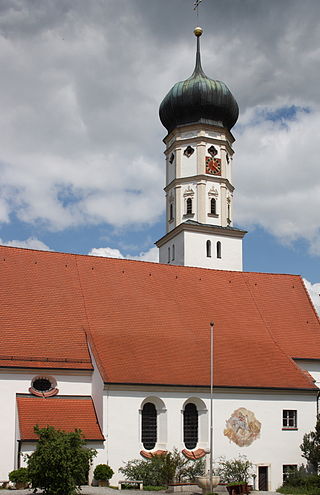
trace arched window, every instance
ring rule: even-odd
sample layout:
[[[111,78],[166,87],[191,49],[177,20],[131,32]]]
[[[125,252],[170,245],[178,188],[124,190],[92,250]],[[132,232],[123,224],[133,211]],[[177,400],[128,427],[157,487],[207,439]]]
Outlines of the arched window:
[[[216,200],[215,198],[211,198],[210,205],[210,213],[215,215],[216,213]]]
[[[212,241],[208,240],[206,242],[206,255],[207,257],[211,257],[211,242]]]
[[[157,413],[155,405],[150,402],[144,404],[142,411],[142,419],[141,436],[141,440],[145,449],[150,450],[154,448],[157,441]]]
[[[217,257],[217,258],[221,258],[221,243],[219,240],[216,245]]]
[[[175,246],[173,243],[172,248],[172,260],[176,259],[175,258]]]
[[[192,214],[192,200],[191,198],[187,198],[186,203],[186,214]]]
[[[198,442],[198,411],[196,405],[193,403],[187,403],[184,409],[183,416],[184,441],[186,449],[194,449]]]

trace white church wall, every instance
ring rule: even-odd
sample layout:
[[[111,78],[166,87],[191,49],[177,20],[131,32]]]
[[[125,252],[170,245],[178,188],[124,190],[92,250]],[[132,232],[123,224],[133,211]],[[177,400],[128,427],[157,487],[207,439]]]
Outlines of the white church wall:
[[[240,393],[215,393],[214,408],[214,455],[215,459],[221,455],[230,458],[236,457],[240,454],[245,454],[254,465],[255,472],[258,476],[258,466],[268,466],[269,490],[274,490],[282,484],[282,473],[283,465],[305,463],[305,459],[301,457],[300,445],[304,434],[310,431],[315,426],[316,410],[316,398],[314,394],[292,393],[281,392],[269,393],[244,391]],[[243,408],[253,413],[257,421],[261,423],[260,435],[249,445],[239,446],[225,435],[226,422],[238,408]],[[284,410],[297,410],[297,429],[283,429],[282,420]]]
[[[168,184],[174,180],[176,176],[176,160],[174,152],[173,155],[173,160],[171,164],[170,161],[171,154],[170,152],[169,156],[166,161],[167,170],[166,179],[166,184]]]
[[[100,373],[95,359],[90,346],[88,346],[94,370],[92,374],[91,391],[91,395],[94,403],[95,409],[100,427],[103,431],[103,396],[104,384]]]
[[[164,245],[159,248],[159,263],[168,264],[168,263],[176,265],[184,265],[184,234],[185,233],[181,232],[175,236],[174,239],[168,241]],[[170,257],[169,254],[169,247],[170,249]]]
[[[37,376],[54,377],[57,382],[57,386],[59,390],[59,395],[91,395],[91,377],[87,374],[76,374],[72,375],[66,372],[62,374],[61,371],[55,373],[50,370],[32,370],[34,371],[16,372],[13,371],[1,373],[0,388],[0,394],[2,398],[0,413],[0,434],[2,447],[0,457],[0,480],[7,480],[10,471],[17,467],[17,437],[16,439],[17,428],[16,424],[17,416],[16,393],[28,394],[32,379]]]
[[[195,266],[205,268],[240,271],[242,270],[242,242],[241,238],[223,236],[218,234],[208,234],[196,232],[187,232],[185,234],[185,247],[184,264],[187,266]],[[211,257],[207,257],[206,246],[206,242],[211,240]],[[217,258],[216,248],[217,242],[221,242],[221,258]]]
[[[316,413],[316,398],[314,394],[277,392],[271,393],[245,391],[239,392],[226,391],[214,393],[214,458],[225,456],[230,459],[244,453],[254,465],[258,474],[258,465],[269,466],[269,489],[276,489],[282,482],[282,469],[285,464],[300,464],[304,462],[299,448],[304,434],[314,428]],[[110,387],[105,393],[105,404],[104,411],[108,410],[108,419],[105,425],[107,433],[108,461],[115,472],[111,485],[124,477],[117,471],[128,459],[142,459],[139,453],[144,450],[141,440],[141,409],[145,401],[155,402],[156,408],[158,403],[163,404],[158,417],[158,441],[153,450],[171,450],[175,447],[180,451],[185,448],[183,441],[183,409],[186,402],[194,397],[203,404],[199,420],[199,441],[196,448],[209,448],[209,412],[210,404],[208,392],[162,389],[161,391],[146,387],[139,390],[138,387],[123,391],[120,387]],[[261,424],[260,434],[248,445],[240,446],[230,440],[225,434],[227,420],[240,408],[251,412]],[[282,427],[283,410],[296,410],[298,419],[297,429],[285,431]]]
[[[182,147],[181,168],[181,177],[186,177],[193,176],[197,174],[197,151],[196,143],[191,143],[183,146]],[[191,146],[194,150],[193,154],[192,155],[188,157],[183,154],[188,146]]]

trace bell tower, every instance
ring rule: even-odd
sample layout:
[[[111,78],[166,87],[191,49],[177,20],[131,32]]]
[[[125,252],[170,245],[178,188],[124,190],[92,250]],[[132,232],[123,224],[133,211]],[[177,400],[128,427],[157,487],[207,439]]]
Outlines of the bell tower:
[[[159,259],[161,263],[231,270],[242,270],[242,239],[246,232],[233,226],[233,199],[232,168],[234,151],[232,147],[234,140],[230,130],[237,121],[239,111],[237,103],[230,91],[223,82],[210,79],[204,73],[201,65],[200,48],[200,37],[203,30],[199,27],[194,30],[197,40],[196,63],[193,74],[186,80],[176,83],[163,100],[160,106],[160,120],[169,133],[164,139],[166,162],[166,234],[155,243],[159,249]]]

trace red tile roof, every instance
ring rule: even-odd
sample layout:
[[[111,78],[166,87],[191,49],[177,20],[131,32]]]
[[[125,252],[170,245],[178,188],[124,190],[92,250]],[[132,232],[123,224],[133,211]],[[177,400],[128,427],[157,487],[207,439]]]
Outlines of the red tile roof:
[[[18,396],[17,400],[19,420],[20,434],[21,440],[34,440],[39,439],[34,432],[34,426],[39,425],[40,427],[53,426],[57,429],[69,432],[80,428],[86,440],[104,440],[100,427],[97,420],[93,403],[91,398],[69,398],[55,397],[51,398],[23,397]]]
[[[0,250],[0,294],[2,305],[0,323],[4,336],[2,349],[10,356],[17,356],[10,363],[17,366],[19,356],[46,357],[49,361],[40,361],[57,367],[56,357],[69,360],[65,365],[71,367],[90,367],[86,338],[87,334],[105,382],[151,384],[209,386],[209,356],[210,320],[215,321],[214,381],[216,386],[236,387],[315,388],[311,378],[300,370],[290,357],[320,359],[320,323],[299,276],[220,271],[68,254],[35,251],[3,247]]]
[[[2,344],[0,354],[0,366],[12,366],[69,368],[92,369],[91,361],[86,342],[85,333],[88,329],[75,256],[60,254],[46,257],[47,253],[21,249],[0,247],[0,296],[1,304],[0,323]]]

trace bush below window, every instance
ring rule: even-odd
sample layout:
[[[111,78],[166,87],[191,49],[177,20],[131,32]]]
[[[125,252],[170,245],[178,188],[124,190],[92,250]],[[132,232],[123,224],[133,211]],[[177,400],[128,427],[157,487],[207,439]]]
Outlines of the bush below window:
[[[122,467],[118,470],[129,480],[141,480],[147,486],[167,486],[174,482],[194,482],[196,476],[204,475],[205,469],[205,463],[203,459],[197,460],[193,460],[187,459],[174,448],[173,452],[169,452],[165,454],[146,460],[135,459],[127,462],[124,467]]]
[[[304,466],[300,466],[300,468],[289,475],[286,480],[283,484],[277,491],[284,494],[299,495],[299,494],[312,495],[319,495],[320,491],[320,476],[315,474],[311,474]]]

